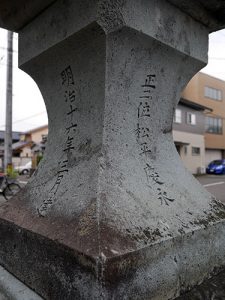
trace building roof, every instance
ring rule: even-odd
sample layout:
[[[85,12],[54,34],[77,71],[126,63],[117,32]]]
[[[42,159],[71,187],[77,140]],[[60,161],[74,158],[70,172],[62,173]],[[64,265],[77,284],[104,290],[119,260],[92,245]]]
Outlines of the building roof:
[[[12,148],[13,150],[17,150],[26,146],[30,144],[32,142],[20,141],[12,144]]]
[[[198,74],[199,77],[199,75],[202,76],[210,78],[208,79],[213,79],[219,81],[223,84],[225,85],[225,80],[222,79],[211,75],[205,73],[201,71],[202,72],[198,72],[196,75]]]
[[[175,145],[180,146],[186,146],[190,145],[190,143],[179,141],[175,141],[177,140],[174,141]]]
[[[43,125],[29,130],[22,133],[20,134],[30,134],[38,131],[49,127],[48,126],[47,124],[45,125]]]
[[[214,110],[210,108],[199,104],[191,101],[187,99],[181,98],[179,102],[179,104],[192,108],[198,111],[203,111],[207,110],[211,112]]]
[[[12,138],[15,142],[15,140],[19,140],[20,138],[20,136],[21,132],[12,132]],[[0,140],[4,140],[5,131],[0,131]]]

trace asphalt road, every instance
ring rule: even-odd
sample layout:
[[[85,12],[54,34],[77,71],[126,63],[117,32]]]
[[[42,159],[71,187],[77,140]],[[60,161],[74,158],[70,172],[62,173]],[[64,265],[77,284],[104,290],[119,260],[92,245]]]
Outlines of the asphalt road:
[[[225,203],[225,175],[204,175],[202,176],[196,177],[197,180],[213,195],[218,199]],[[18,180],[19,180],[20,185],[23,186],[25,185],[29,178],[26,176],[20,176]],[[5,202],[5,201],[4,197],[0,194],[0,205]]]
[[[197,177],[197,180],[213,195],[219,200],[225,203],[225,175],[213,175],[209,174],[211,175],[205,175]]]

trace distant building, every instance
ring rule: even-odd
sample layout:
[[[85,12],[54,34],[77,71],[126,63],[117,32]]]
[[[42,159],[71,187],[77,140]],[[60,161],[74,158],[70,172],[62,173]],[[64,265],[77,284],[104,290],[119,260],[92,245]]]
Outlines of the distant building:
[[[217,159],[225,158],[225,81],[218,79],[208,75],[201,73],[199,73],[194,76],[185,89],[182,94],[183,97],[201,105],[206,106],[213,109],[205,115],[205,148],[206,146],[205,155],[205,163],[207,164],[211,161]]]
[[[48,125],[43,125],[45,126],[38,127],[31,130],[25,132],[20,135],[21,150],[20,157],[23,158],[28,157],[31,159],[33,155],[34,151],[44,152],[46,141],[47,141],[48,131]]]
[[[193,102],[183,98],[181,98],[174,115],[173,134],[174,142],[178,152],[180,155],[187,169],[194,174],[201,173],[205,173],[205,141],[204,137],[205,129],[205,117],[204,112],[208,112],[212,110],[202,105]]]
[[[34,156],[38,154],[43,154],[46,144],[48,132],[48,125],[45,125],[40,127],[21,133],[23,132],[13,132],[13,145],[12,143],[13,154],[12,161],[14,166],[19,166],[24,165],[28,162],[31,161]],[[3,165],[4,151],[4,131],[0,131],[0,167],[4,166]]]

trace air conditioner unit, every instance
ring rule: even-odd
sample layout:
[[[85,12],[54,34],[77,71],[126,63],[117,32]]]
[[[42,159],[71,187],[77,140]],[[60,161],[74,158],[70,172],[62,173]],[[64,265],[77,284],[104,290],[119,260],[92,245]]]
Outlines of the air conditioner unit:
[[[197,174],[205,174],[206,173],[206,169],[205,166],[200,166],[202,167],[198,167],[197,170]]]

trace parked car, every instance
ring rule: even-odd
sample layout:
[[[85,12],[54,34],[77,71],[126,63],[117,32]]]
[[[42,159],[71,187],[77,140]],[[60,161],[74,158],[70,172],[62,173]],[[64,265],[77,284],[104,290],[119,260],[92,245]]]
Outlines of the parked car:
[[[206,173],[209,174],[225,174],[225,159],[221,159],[223,160],[215,160],[209,163],[208,167],[206,169]]]
[[[29,162],[23,166],[19,166],[15,167],[15,170],[19,172],[19,174],[25,175],[29,173],[31,168],[31,161]]]

